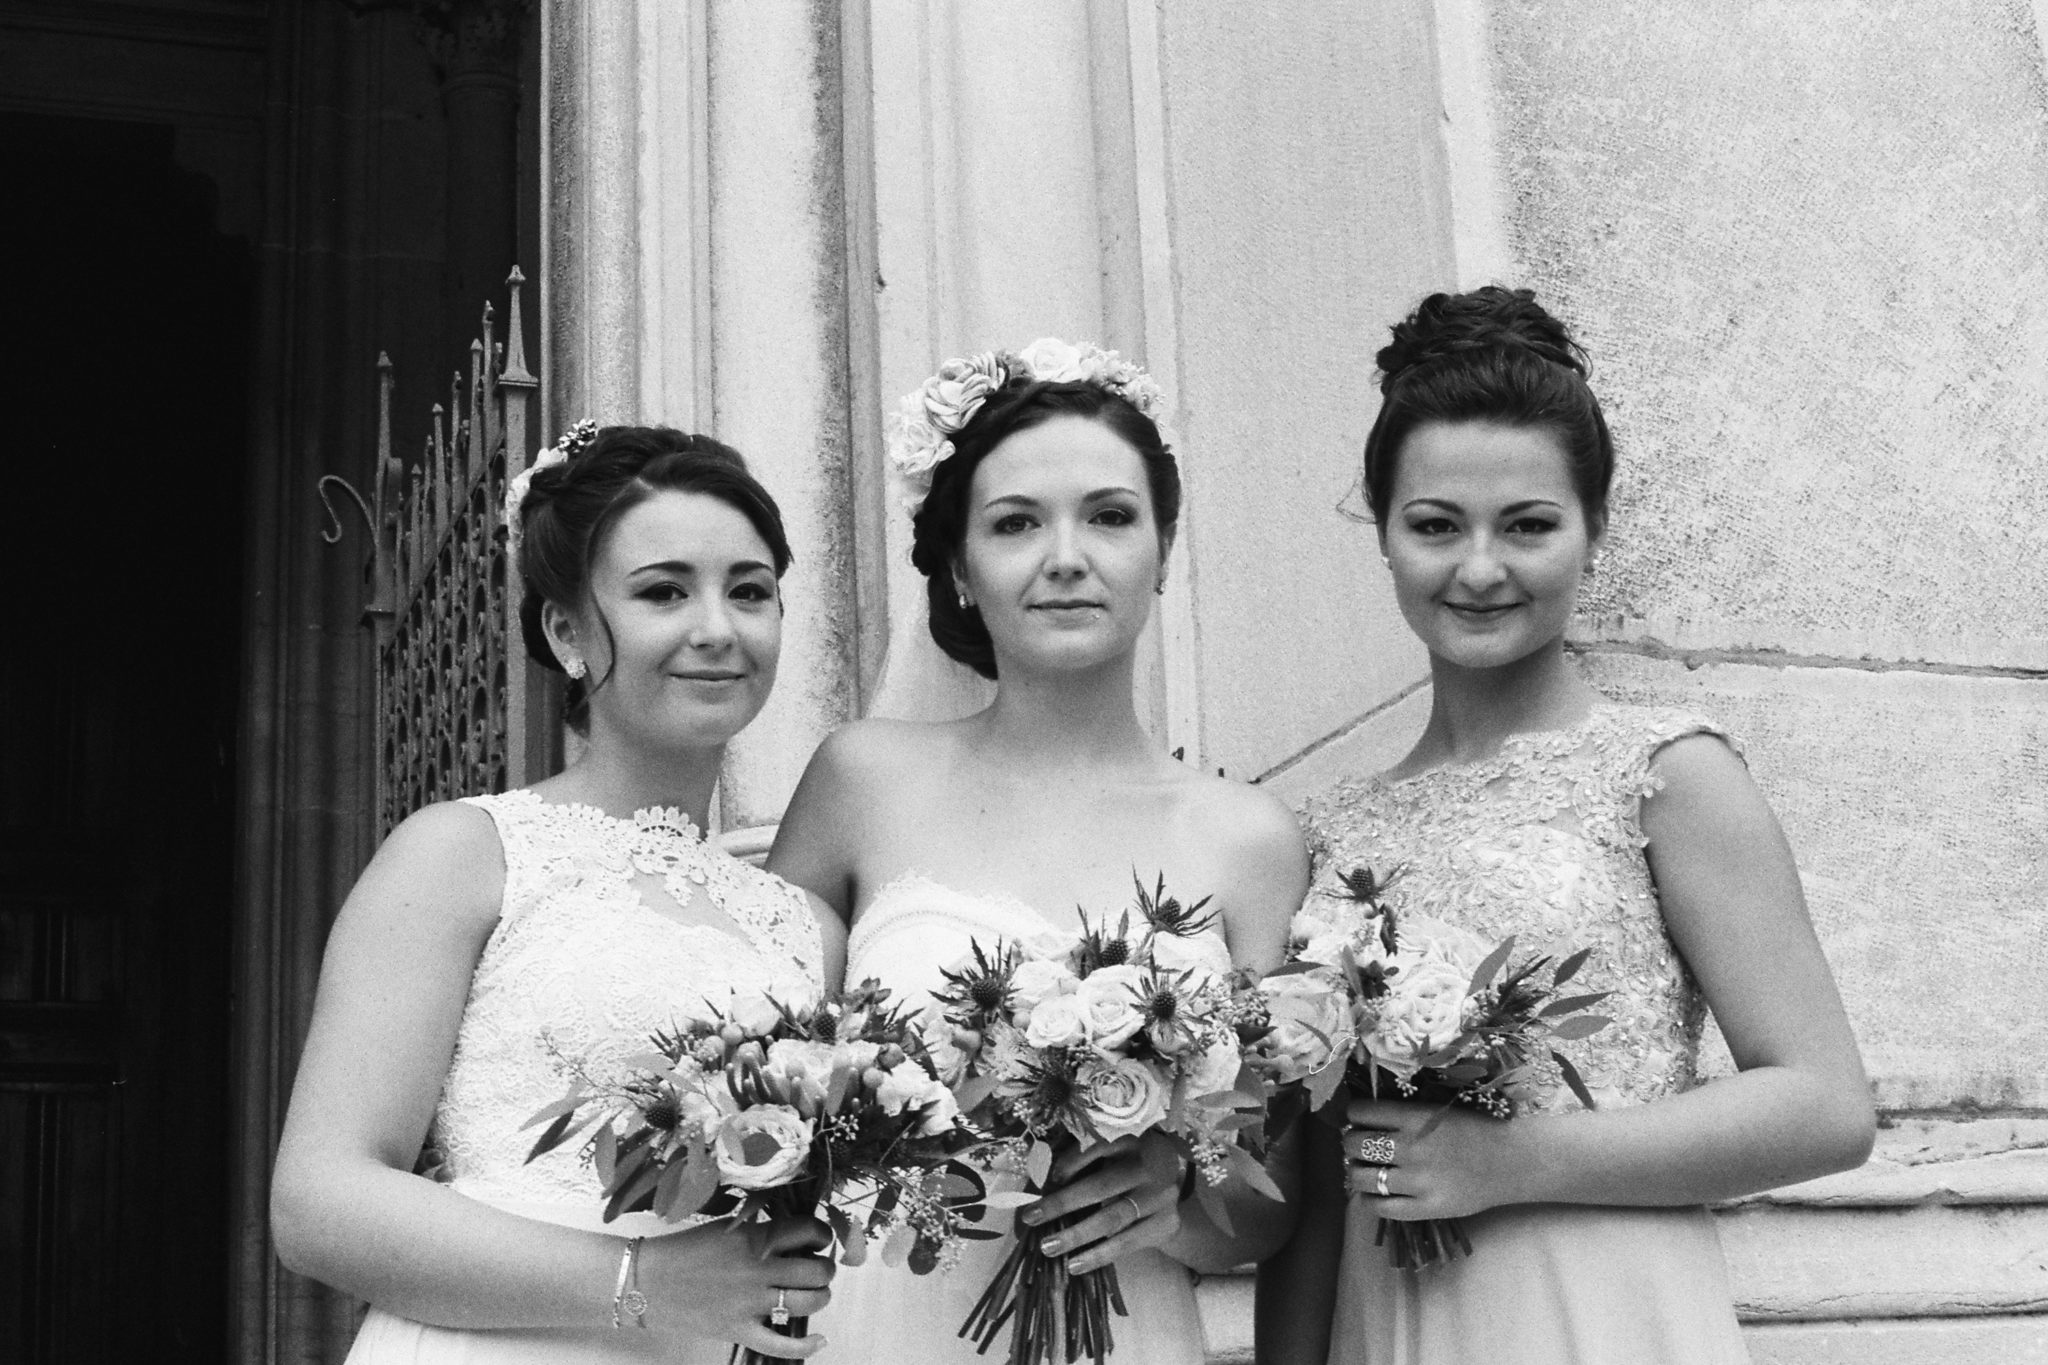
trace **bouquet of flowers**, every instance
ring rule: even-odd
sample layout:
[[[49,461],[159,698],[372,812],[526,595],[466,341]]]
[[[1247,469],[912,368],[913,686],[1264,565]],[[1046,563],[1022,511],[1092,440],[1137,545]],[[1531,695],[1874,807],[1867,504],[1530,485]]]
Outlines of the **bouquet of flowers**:
[[[1288,963],[1260,983],[1271,1027],[1254,1045],[1255,1063],[1285,1108],[1290,1102],[1323,1111],[1344,1083],[1365,1094],[1471,1107],[1498,1119],[1510,1119],[1540,1085],[1549,1066],[1588,1109],[1595,1103],[1574,1065],[1552,1043],[1586,1038],[1611,1021],[1585,1012],[1608,992],[1565,995],[1563,989],[1591,955],[1584,949],[1560,960],[1545,954],[1516,955],[1513,936],[1492,947],[1458,927],[1414,917],[1399,921],[1383,897],[1388,883],[1362,868],[1340,875],[1349,899],[1334,917],[1306,908],[1295,921]],[[1377,1238],[1398,1268],[1416,1270],[1473,1251],[1459,1220],[1382,1221]]]
[[[1001,1234],[971,1226],[983,1214],[984,1181],[960,1155],[976,1145],[911,1018],[887,1004],[888,992],[871,980],[837,998],[793,1008],[761,996],[736,998],[729,1008],[650,1039],[650,1051],[628,1059],[613,1077],[593,1078],[571,1063],[577,1078],[566,1097],[535,1114],[526,1127],[545,1125],[527,1160],[580,1138],[605,1192],[605,1220],[644,1209],[672,1222],[695,1216],[747,1222],[813,1214],[821,1206],[843,1262],[861,1264],[870,1238],[884,1237],[884,1259],[928,1274],[958,1238],[995,1238]],[[770,1323],[785,1335],[803,1336],[805,1323],[784,1318]],[[749,1350],[738,1355],[744,1365],[765,1362]]]
[[[1276,1200],[1281,1194],[1236,1135],[1261,1123],[1264,1105],[1256,1080],[1245,1070],[1238,1025],[1258,1008],[1228,965],[1203,900],[1187,907],[1166,894],[1162,879],[1150,893],[1138,882],[1135,915],[1083,926],[1079,936],[1051,934],[1026,942],[973,943],[970,955],[949,972],[927,1021],[934,1050],[952,1060],[959,1106],[976,1127],[988,1131],[995,1154],[1023,1165],[1025,1190],[987,1196],[989,1207],[1019,1207],[1043,1194],[1053,1162],[1066,1152],[1156,1130],[1172,1136],[1200,1176],[1196,1196],[1221,1221],[1213,1186],[1236,1173]],[[1113,1264],[1075,1276],[1039,1249],[1044,1240],[1085,1213],[1040,1226],[1019,1226],[1011,1251],[961,1328],[985,1352],[1006,1323],[1013,1321],[1009,1365],[1091,1358],[1099,1365],[1114,1346],[1109,1314],[1126,1314]]]

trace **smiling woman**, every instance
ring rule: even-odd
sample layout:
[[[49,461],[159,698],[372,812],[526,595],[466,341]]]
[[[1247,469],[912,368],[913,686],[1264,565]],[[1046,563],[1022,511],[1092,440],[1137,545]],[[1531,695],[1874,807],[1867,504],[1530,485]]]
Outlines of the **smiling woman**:
[[[521,613],[530,654],[567,674],[585,749],[567,770],[529,789],[428,807],[398,826],[356,886],[334,927],[275,1173],[271,1221],[286,1264],[372,1303],[350,1362],[725,1362],[736,1342],[768,1355],[808,1356],[822,1341],[773,1334],[764,1321],[778,1305],[801,1317],[825,1307],[832,1265],[813,1254],[826,1230],[808,1217],[740,1228],[669,1223],[636,1213],[605,1223],[599,1179],[572,1148],[529,1159],[528,1118],[561,1095],[564,1069],[589,1079],[622,1073],[655,1035],[743,992],[797,1004],[837,979],[843,929],[787,883],[735,860],[701,835],[727,743],[761,710],[775,679],[783,609],[777,582],[791,557],[775,504],[727,446],[663,428],[611,427],[539,462],[510,515],[529,592]],[[423,1143],[441,1154],[435,1180],[413,1173]],[[628,1315],[647,1332],[613,1332]]]

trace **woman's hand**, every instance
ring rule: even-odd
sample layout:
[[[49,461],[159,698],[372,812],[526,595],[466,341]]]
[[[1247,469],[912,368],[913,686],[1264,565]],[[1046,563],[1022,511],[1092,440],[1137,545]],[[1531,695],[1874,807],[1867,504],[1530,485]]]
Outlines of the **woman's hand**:
[[[1165,1245],[1180,1231],[1179,1194],[1187,1163],[1175,1142],[1154,1130],[1066,1154],[1053,1164],[1047,1181],[1053,1192],[1021,1211],[1018,1217],[1029,1226],[1040,1226],[1086,1209],[1092,1213],[1040,1243],[1047,1255],[1066,1256],[1069,1273],[1080,1274],[1096,1269],[1135,1249]]]
[[[799,1338],[779,1334],[768,1326],[769,1315],[780,1303],[792,1318],[808,1318],[823,1310],[831,1298],[828,1286],[836,1268],[829,1258],[814,1253],[830,1245],[830,1230],[813,1217],[734,1227],[726,1222],[646,1241],[641,1248],[640,1285],[649,1298],[648,1326],[671,1338],[735,1343],[767,1356],[798,1358],[814,1355],[827,1341],[816,1332]]]
[[[1510,1124],[1463,1107],[1359,1098],[1347,1103],[1342,1143],[1347,1189],[1372,1215],[1402,1221],[1458,1218],[1518,1200],[1511,1183],[1518,1166]]]

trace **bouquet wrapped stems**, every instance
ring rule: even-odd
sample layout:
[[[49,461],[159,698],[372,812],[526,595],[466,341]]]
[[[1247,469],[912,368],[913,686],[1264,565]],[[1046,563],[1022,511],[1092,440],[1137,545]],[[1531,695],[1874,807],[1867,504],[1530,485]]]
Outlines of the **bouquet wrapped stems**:
[[[794,1220],[805,1217],[816,1217],[828,1193],[828,1181],[816,1176],[764,1192],[764,1212],[770,1223]],[[730,1365],[781,1365],[782,1358],[766,1356],[749,1348],[734,1344]],[[786,1324],[767,1323],[771,1332],[798,1339],[808,1334],[808,1317],[791,1315]]]
[[[1472,1254],[1473,1248],[1460,1219],[1438,1219],[1414,1221],[1400,1221],[1381,1218],[1378,1223],[1374,1245],[1387,1247],[1393,1267],[1406,1271],[1414,1271]]]
[[[977,1350],[985,1354],[1005,1325],[1016,1319],[1006,1365],[1026,1365],[1058,1359],[1071,1363],[1085,1357],[1100,1365],[1115,1346],[1109,1315],[1128,1316],[1113,1262],[1076,1276],[1068,1271],[1064,1258],[1049,1256],[1041,1248],[1045,1240],[1093,1214],[1091,1207],[1044,1225],[1032,1226],[1019,1219],[1010,1252],[978,1300],[958,1334],[975,1340]],[[1054,1152],[1064,1155],[1078,1144],[1064,1133],[1055,1141]],[[1042,1193],[1040,1182],[1031,1180],[1027,1192]]]

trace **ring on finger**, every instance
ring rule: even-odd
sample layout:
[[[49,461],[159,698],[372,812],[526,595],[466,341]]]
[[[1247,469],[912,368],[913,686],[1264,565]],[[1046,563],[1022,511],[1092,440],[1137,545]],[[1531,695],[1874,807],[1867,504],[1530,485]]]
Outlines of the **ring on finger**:
[[[1396,1144],[1394,1135],[1386,1132],[1366,1131],[1360,1142],[1357,1160],[1362,1163],[1384,1167],[1396,1164]]]
[[[1143,1219],[1144,1215],[1141,1208],[1131,1193],[1127,1192],[1120,1197],[1122,1202],[1128,1203],[1132,1211],[1132,1219],[1124,1226],[1128,1227]]]
[[[779,1327],[788,1325],[791,1319],[791,1315],[787,1302],[787,1288],[778,1288],[775,1303],[767,1317],[770,1324]]]
[[[1382,1165],[1377,1168],[1374,1185],[1376,1196],[1383,1198],[1390,1197],[1389,1183],[1390,1167]]]

